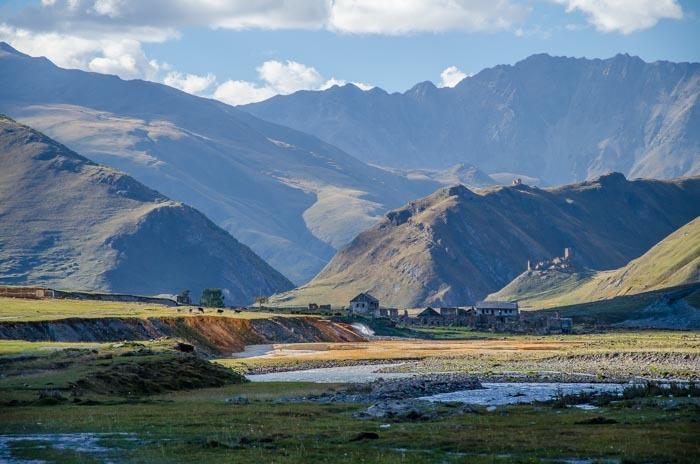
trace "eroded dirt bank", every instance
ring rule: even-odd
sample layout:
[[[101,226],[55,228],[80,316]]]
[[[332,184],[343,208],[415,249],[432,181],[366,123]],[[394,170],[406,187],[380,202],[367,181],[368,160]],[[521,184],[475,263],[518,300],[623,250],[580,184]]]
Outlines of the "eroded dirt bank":
[[[227,354],[242,351],[246,345],[272,343],[331,342],[347,342],[362,341],[366,339],[355,332],[351,326],[311,317],[277,317],[265,319],[242,319],[212,316],[195,316],[197,317],[147,318],[71,318],[48,321],[0,322],[0,339],[12,339],[33,341],[82,342],[111,342],[129,340],[150,340],[166,337],[177,338],[193,344],[200,349],[213,354]]]

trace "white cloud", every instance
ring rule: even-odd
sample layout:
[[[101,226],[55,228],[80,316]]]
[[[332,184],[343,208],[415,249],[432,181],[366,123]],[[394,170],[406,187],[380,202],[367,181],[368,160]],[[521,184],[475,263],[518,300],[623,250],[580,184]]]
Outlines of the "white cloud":
[[[478,31],[489,31],[505,29],[527,18],[530,7],[516,0],[218,0],[43,0],[44,10],[23,19],[30,24],[51,24],[54,30],[80,29],[95,30],[99,27],[119,28],[158,27],[176,28],[191,27],[207,27],[237,29],[326,29],[348,33],[387,34],[392,35],[453,30]]]
[[[204,76],[193,74],[184,74],[176,71],[172,71],[167,74],[163,80],[164,84],[177,88],[185,92],[193,94],[201,94],[212,86],[216,80],[216,75],[209,73]]]
[[[529,7],[506,0],[334,0],[332,4],[328,26],[332,30],[354,33],[399,35],[423,32],[439,32],[449,30],[482,31],[493,31],[506,29],[526,18],[529,12]]]
[[[38,33],[28,30],[15,28],[6,24],[0,24],[0,40],[6,41],[19,50],[33,56],[45,56],[60,67],[75,68],[103,73],[114,74],[126,79],[140,78],[149,79],[154,79],[162,65],[155,61],[147,58],[139,41],[127,38],[104,38],[88,39],[75,35],[55,33]]]
[[[45,56],[60,66],[116,74],[123,78],[161,79],[168,66],[148,58],[141,47],[142,43],[160,43],[179,36],[179,29],[186,27],[285,29],[325,29],[347,33],[400,34],[457,29],[472,31],[503,29],[524,18],[529,10],[512,0],[204,0],[43,0],[37,4],[21,9],[11,18],[0,24],[0,39],[31,55]],[[263,64],[259,72],[262,83],[245,88],[268,88],[278,93],[290,93],[297,90],[323,88],[328,82],[313,68],[294,62],[269,61]],[[195,92],[209,80],[173,74],[167,79],[172,85]],[[367,84],[357,82],[359,88],[368,88]]]
[[[231,105],[239,105],[261,101],[279,94],[290,94],[300,90],[325,90],[335,85],[346,85],[347,81],[334,78],[326,79],[313,67],[289,60],[283,62],[270,59],[257,68],[260,83],[238,80],[229,80],[216,87],[213,97]],[[351,82],[362,90],[371,90],[373,86],[360,82]]]
[[[99,15],[107,16],[111,18],[115,18],[121,15],[121,13],[123,6],[124,0],[96,0],[92,8]]]
[[[344,86],[349,83],[350,83],[362,90],[367,91],[373,89],[375,86],[361,82],[354,81],[350,82],[342,79],[331,78],[326,81],[318,90],[326,90],[334,86]]]
[[[308,90],[318,88],[324,82],[323,78],[316,69],[297,62],[288,60],[284,63],[276,60],[270,60],[265,62],[257,69],[260,79],[266,82],[267,86],[276,91],[276,93],[287,94],[300,90]]]
[[[467,77],[467,74],[458,69],[456,66],[451,66],[442,71],[440,75],[441,79],[440,87],[453,87],[457,85],[462,80]]]
[[[681,19],[683,15],[683,10],[676,0],[554,0],[558,3],[565,5],[568,13],[577,10],[587,16],[588,21],[601,31],[606,32],[620,32],[624,34],[628,34],[638,30],[646,29],[654,26],[662,19]]]
[[[256,102],[268,99],[276,94],[274,90],[265,86],[259,86],[250,82],[238,80],[228,80],[217,87],[214,93],[214,98],[232,105],[239,105]]]
[[[67,28],[89,29],[96,30],[96,26],[125,28],[146,26],[175,28],[194,27],[207,27],[235,29],[316,29],[324,27],[330,14],[332,0],[132,0],[42,0],[43,10],[33,10],[31,14],[21,19],[28,24],[51,25],[54,29]]]
[[[92,71],[107,74],[114,74],[126,79],[135,78],[154,79],[160,69],[160,65],[154,60],[149,60],[143,51],[139,42],[130,40],[121,40],[123,41],[107,42],[101,46],[101,56],[94,57],[88,64],[88,68]]]

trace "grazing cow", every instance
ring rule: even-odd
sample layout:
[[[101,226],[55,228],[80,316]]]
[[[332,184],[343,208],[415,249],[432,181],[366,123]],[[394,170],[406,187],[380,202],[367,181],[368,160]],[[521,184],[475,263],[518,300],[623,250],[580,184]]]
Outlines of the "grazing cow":
[[[225,311],[222,309],[218,309],[217,312],[219,314],[221,314]]]
[[[204,313],[205,312],[203,308],[202,307],[198,307],[197,309],[200,313]]]
[[[241,310],[237,309],[233,311],[236,313],[241,313]]]

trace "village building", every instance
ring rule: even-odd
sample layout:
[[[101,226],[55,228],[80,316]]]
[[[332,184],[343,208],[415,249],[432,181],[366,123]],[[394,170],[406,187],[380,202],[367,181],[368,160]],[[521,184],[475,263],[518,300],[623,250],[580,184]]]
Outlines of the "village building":
[[[444,325],[444,319],[441,314],[431,307],[427,307],[416,316],[415,321],[418,325],[437,326]]]
[[[439,313],[440,311],[440,315],[446,318],[455,318],[457,317],[458,309],[460,308],[454,307],[441,307]]]
[[[477,316],[489,316],[505,318],[517,318],[519,314],[518,302],[490,301],[481,301],[476,303],[475,310]]]
[[[473,307],[440,307],[440,313],[444,320],[444,325],[463,326],[473,325],[475,317],[475,315]]]
[[[377,317],[383,317],[393,319],[398,319],[399,315],[399,310],[396,308],[379,308],[377,311]]]
[[[367,292],[363,292],[354,297],[349,303],[348,310],[350,314],[354,314],[372,316],[376,315],[379,309],[379,300]]]

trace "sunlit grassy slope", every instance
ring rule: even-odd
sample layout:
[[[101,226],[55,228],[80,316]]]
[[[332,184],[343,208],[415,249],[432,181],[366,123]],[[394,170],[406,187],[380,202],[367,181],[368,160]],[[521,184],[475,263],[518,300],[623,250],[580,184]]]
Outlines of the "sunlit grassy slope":
[[[499,292],[490,295],[489,299],[519,301],[522,305],[543,308],[597,301],[677,286],[700,281],[700,218],[696,218],[667,237],[652,248],[648,252],[621,268],[613,271],[568,273],[559,271],[529,271],[522,274]]]
[[[69,300],[36,300],[9,298],[0,298],[0,322],[9,321],[23,321],[54,320],[72,317],[89,318],[118,317],[189,317],[199,314],[195,307],[194,313],[189,313],[189,307],[170,307],[152,304],[93,301]],[[220,316],[225,317],[249,319],[259,319],[283,315],[261,312],[245,311],[238,313],[231,310],[225,310]],[[205,308],[205,315],[219,315],[214,308]]]

